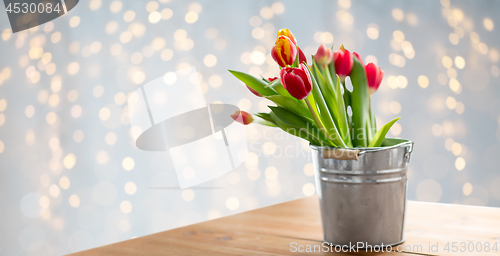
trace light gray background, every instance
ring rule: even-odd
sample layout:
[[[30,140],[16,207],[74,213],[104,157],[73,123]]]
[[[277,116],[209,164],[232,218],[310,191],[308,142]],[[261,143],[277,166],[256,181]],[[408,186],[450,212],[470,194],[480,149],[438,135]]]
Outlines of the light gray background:
[[[283,27],[291,28],[308,57],[323,42],[358,52],[366,59],[376,59],[386,74],[380,89],[371,99],[380,124],[398,116],[403,116],[391,133],[395,136],[411,139],[416,142],[411,164],[408,198],[412,200],[494,206],[500,206],[499,139],[499,39],[498,1],[309,1],[307,5],[302,1],[186,1],[175,0],[150,3],[146,1],[121,1],[115,1],[82,1],[70,13],[36,29],[11,35],[5,8],[0,11],[0,156],[0,255],[57,255],[81,250],[311,195],[314,188],[307,144],[276,131],[253,125],[246,127],[252,153],[245,164],[234,171],[206,185],[215,189],[201,190],[150,189],[153,187],[178,187],[168,155],[141,151],[133,147],[125,102],[126,95],[141,84],[183,67],[195,66],[200,74],[207,101],[233,104],[251,112],[266,110],[266,101],[255,97],[226,70],[231,69],[276,76],[279,72],[269,55],[277,30]],[[155,23],[155,15],[168,7],[173,15]],[[133,21],[124,21],[124,13],[130,10],[136,12]],[[463,70],[456,66],[455,60],[458,55],[466,61]],[[429,82],[426,89],[419,85],[419,76],[426,76]],[[450,77],[452,86],[459,84],[457,93],[450,88]],[[40,54],[50,52],[52,59]],[[453,61],[450,67],[446,55]]]

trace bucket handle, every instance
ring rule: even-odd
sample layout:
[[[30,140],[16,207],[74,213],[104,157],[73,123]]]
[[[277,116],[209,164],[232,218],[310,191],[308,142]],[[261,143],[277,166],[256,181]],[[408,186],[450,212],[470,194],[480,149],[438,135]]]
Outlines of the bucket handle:
[[[355,160],[357,161],[362,153],[360,150],[352,149],[332,148],[328,148],[323,150],[323,158],[327,159],[346,160]]]

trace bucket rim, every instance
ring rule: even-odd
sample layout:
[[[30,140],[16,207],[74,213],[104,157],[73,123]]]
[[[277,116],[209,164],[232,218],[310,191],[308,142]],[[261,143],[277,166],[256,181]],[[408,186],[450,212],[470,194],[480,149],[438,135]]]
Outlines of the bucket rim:
[[[359,150],[361,154],[369,152],[376,152],[381,151],[390,150],[395,148],[406,147],[410,146],[410,152],[412,151],[414,143],[413,141],[406,139],[391,138],[387,138],[384,141],[385,143],[388,139],[390,143],[391,142],[396,143],[396,144],[388,146],[382,147],[369,147],[343,148],[327,146],[321,146],[310,144],[309,146],[313,149],[317,150],[332,149],[356,150]],[[399,141],[399,143],[396,142]]]

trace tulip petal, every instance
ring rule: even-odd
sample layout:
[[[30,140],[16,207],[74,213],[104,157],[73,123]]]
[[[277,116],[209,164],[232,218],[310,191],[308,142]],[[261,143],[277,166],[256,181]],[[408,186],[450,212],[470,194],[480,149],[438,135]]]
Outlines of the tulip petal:
[[[230,115],[234,120],[245,125],[247,125],[253,122],[254,120],[252,116],[248,113],[244,111],[236,111],[234,114]]]
[[[306,63],[307,65],[307,60],[305,55],[301,49],[302,48],[298,47],[299,63],[300,64]]]
[[[288,74],[283,75],[283,82],[285,85],[285,89],[294,97],[300,100],[301,99],[305,98],[307,95],[305,90],[304,83],[301,78],[301,77],[295,74],[291,73],[286,73]]]
[[[269,85],[269,87],[275,90],[278,94],[289,98],[294,100],[298,102],[298,100],[292,96],[290,94],[283,86],[280,79],[274,79]]]

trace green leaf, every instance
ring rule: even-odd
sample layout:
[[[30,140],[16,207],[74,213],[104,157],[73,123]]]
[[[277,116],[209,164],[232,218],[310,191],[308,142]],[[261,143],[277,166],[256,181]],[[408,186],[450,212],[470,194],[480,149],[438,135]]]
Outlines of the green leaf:
[[[409,140],[397,138],[385,138],[381,146],[383,147],[387,147],[394,146],[400,144],[409,142]]]
[[[317,116],[319,116],[319,112],[317,106],[315,102],[314,97],[309,96],[302,100],[303,102],[308,101],[309,103],[313,108],[314,114]],[[307,107],[307,104],[306,105]]]
[[[260,119],[255,119],[254,117],[254,123],[257,123],[261,125],[272,127],[278,127],[278,126],[270,115],[269,113],[257,113],[253,115],[257,117]]]
[[[331,83],[326,80],[325,80],[327,76],[328,75],[323,73],[324,69],[321,69],[314,59],[313,57],[313,66],[312,70],[316,77],[315,77],[318,84],[327,107],[329,111],[333,116],[332,117],[335,127],[338,127],[338,113],[335,93],[332,87],[331,88]]]
[[[269,113],[259,112],[261,113],[257,113],[254,115],[264,120],[271,122],[273,122],[273,119],[271,118],[270,113]]]
[[[334,64],[334,60],[332,60],[328,66],[328,71],[331,76],[332,80],[335,81],[336,72]],[[333,46],[332,47],[333,49]]]
[[[273,119],[273,122],[271,122],[264,120],[258,120],[254,121],[254,122],[264,126],[273,127],[279,127],[274,121]]]
[[[287,125],[300,129],[296,132],[299,133],[302,131],[308,134],[314,138],[317,142],[321,142],[326,145],[335,146],[335,144],[332,144],[328,139],[319,129],[314,123],[299,115],[293,112],[281,107],[275,107],[269,106],[273,113],[279,120]]]
[[[335,73],[331,74],[330,71],[329,67],[326,68],[322,66],[318,65],[318,66],[322,73],[324,73],[327,78],[328,83],[329,83],[334,94],[336,96],[337,93],[340,93],[336,91],[336,75]]]
[[[347,111],[347,107],[350,106],[350,101],[351,103],[350,96],[351,92],[346,88],[345,84],[342,84],[344,93],[343,94],[345,106],[346,111]]]
[[[272,101],[278,105],[279,106],[283,107],[296,113],[311,120],[312,122],[312,116],[308,109],[301,103],[284,96],[278,95],[274,95],[272,96],[267,96],[266,98]]]
[[[274,121],[277,125],[279,127],[284,131],[294,136],[304,139],[308,141],[314,145],[324,145],[312,136],[308,135],[310,134],[306,132],[300,132],[297,127],[291,126],[283,122],[272,112],[271,111],[270,115],[274,120]]]
[[[353,87],[353,90],[350,95],[350,104],[353,112],[352,119],[352,125],[353,129],[352,140],[355,147],[368,147],[367,137],[367,133],[366,129],[367,121],[369,117],[368,108],[369,100],[366,75],[364,67],[357,58],[354,58],[354,64],[350,76]]]
[[[270,88],[266,82],[251,75],[242,72],[231,70],[229,70],[234,76],[251,88],[258,92],[264,96],[276,95],[278,93],[277,92]]]
[[[373,139],[370,143],[368,147],[380,147],[385,138],[386,135],[395,122],[399,120],[400,118],[401,117],[397,117],[386,124],[375,134]]]
[[[266,78],[261,75],[260,76],[261,78],[264,82],[269,83],[271,82]]]
[[[353,147],[350,134],[349,127],[348,119],[344,103],[343,96],[341,93],[340,86],[340,80],[338,76],[336,76],[337,80],[336,86],[337,94],[337,105],[338,117],[337,124],[338,122],[340,132],[345,143],[347,147]]]
[[[323,96],[316,80],[314,76],[309,68],[307,68],[311,78],[313,85],[312,93],[317,105],[319,109],[320,115],[321,120],[325,127],[329,136],[329,139],[339,147],[347,147],[341,137],[333,120],[332,113],[329,111]]]

